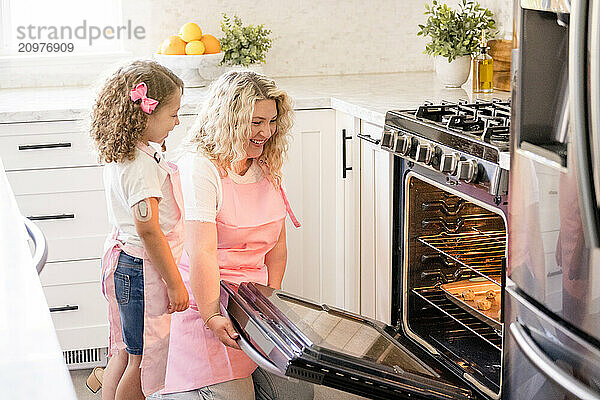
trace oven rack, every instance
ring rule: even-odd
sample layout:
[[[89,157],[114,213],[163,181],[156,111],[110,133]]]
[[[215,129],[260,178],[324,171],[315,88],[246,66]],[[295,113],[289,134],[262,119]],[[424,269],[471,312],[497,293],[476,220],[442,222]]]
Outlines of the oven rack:
[[[488,275],[481,272],[482,268],[495,270],[499,276],[502,271],[502,259],[505,255],[506,249],[506,232],[502,230],[494,231],[481,231],[474,228],[471,232],[453,233],[444,232],[437,234],[418,237],[418,241],[424,244],[434,250],[448,257],[456,262],[488,280],[500,286],[502,284],[493,279]]]
[[[465,329],[483,340],[501,352],[502,340],[502,333],[480,320],[448,300],[441,290],[433,288],[415,288],[410,291],[456,322]]]

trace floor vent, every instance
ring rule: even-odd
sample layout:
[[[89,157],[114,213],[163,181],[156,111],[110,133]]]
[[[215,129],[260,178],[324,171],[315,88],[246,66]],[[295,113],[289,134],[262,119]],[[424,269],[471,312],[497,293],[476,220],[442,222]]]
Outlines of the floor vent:
[[[64,351],[63,354],[65,362],[69,370],[86,369],[98,366],[105,366],[107,362],[107,355],[108,349],[104,346],[103,348],[99,348],[75,350]]]

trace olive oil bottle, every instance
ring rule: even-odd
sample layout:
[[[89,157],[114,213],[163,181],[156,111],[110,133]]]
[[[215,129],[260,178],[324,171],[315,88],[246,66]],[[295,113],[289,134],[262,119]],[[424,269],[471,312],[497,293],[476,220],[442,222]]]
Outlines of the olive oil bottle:
[[[480,45],[480,52],[473,60],[473,93],[489,93],[493,91],[493,59],[487,52],[488,49],[484,31],[482,34]]]

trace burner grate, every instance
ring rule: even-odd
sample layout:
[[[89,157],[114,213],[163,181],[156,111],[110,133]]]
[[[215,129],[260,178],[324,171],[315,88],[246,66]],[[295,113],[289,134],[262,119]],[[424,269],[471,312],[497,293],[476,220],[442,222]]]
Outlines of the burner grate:
[[[455,103],[445,101],[441,104],[435,105],[428,102],[418,108],[414,115],[418,119],[430,122],[446,130],[467,135],[473,138],[496,146],[503,151],[508,149],[510,134],[510,120],[511,114],[510,101],[505,102],[495,99],[491,101],[477,101],[470,103],[463,101]]]

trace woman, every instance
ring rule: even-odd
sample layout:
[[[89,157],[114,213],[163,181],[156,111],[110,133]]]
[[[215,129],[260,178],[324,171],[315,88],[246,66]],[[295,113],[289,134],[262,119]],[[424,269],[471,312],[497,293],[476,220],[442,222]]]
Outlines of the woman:
[[[190,310],[173,315],[169,358],[165,389],[155,399],[255,399],[255,385],[257,398],[313,399],[313,386],[305,383],[292,383],[262,371],[240,350],[236,342],[237,335],[229,319],[220,314],[220,278],[237,283],[249,281],[280,288],[287,261],[285,218],[288,213],[295,225],[299,226],[292,213],[281,185],[281,172],[292,124],[292,110],[290,98],[270,80],[250,71],[232,71],[221,76],[211,87],[207,98],[186,140],[178,163],[181,171],[185,207],[186,233],[185,251],[180,264],[180,271],[190,293]]]

